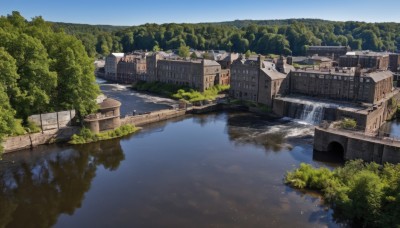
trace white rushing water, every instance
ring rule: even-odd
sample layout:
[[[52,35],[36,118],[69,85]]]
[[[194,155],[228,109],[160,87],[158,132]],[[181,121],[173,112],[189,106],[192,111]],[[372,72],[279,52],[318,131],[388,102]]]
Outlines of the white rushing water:
[[[319,124],[322,120],[324,115],[324,107],[322,104],[318,103],[313,103],[315,104],[304,104],[303,106],[303,110],[301,114],[300,119],[305,121],[307,123],[315,125]]]

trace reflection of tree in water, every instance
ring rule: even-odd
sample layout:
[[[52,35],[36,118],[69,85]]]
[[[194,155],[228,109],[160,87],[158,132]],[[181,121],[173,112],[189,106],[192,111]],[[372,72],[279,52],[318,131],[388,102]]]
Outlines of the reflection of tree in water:
[[[252,144],[261,146],[267,150],[280,151],[285,143],[284,132],[267,133],[265,129],[269,126],[272,126],[272,123],[268,121],[261,117],[252,114],[244,113],[229,116],[227,123],[227,131],[230,140],[235,142],[237,144]]]
[[[208,123],[215,120],[216,114],[200,114],[193,117],[193,122],[199,124],[203,127],[204,126]]]
[[[113,170],[117,169],[124,156],[118,140],[112,140],[102,143],[89,144],[71,149],[67,149],[57,152],[56,156],[48,156],[37,161],[26,161],[4,167],[0,172],[0,227],[50,227],[55,224],[59,215],[63,213],[72,215],[76,208],[80,207],[85,194],[90,188],[91,182],[95,175],[96,171],[98,165],[103,165],[106,169]]]

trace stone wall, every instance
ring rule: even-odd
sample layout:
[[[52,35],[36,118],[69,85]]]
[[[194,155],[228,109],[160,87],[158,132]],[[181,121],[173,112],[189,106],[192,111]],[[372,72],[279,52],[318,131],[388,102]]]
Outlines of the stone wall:
[[[45,144],[53,143],[57,141],[65,141],[70,139],[73,134],[79,133],[80,127],[66,127],[60,129],[48,130],[43,132],[23,135],[21,136],[9,137],[4,140],[3,145],[5,153],[23,149],[26,149]]]
[[[361,159],[369,162],[373,161],[381,164],[386,162],[395,163],[400,163],[400,142],[390,138],[382,138],[370,137],[356,132],[342,131],[329,129],[325,129],[317,127],[315,130],[314,143],[314,149],[318,151],[329,152],[329,145],[334,142],[340,143],[344,150],[344,160]]]
[[[76,115],[75,110],[68,110],[70,111],[65,111],[50,113],[40,114],[29,116],[28,119],[33,122],[38,126],[42,128],[43,131],[62,128],[71,125],[71,121],[75,116]]]
[[[121,125],[130,124],[132,124],[136,126],[141,126],[147,124],[156,122],[169,119],[176,117],[182,116],[186,114],[186,110],[162,110],[160,111],[154,112],[146,114],[132,116],[128,116],[124,118],[121,118]]]

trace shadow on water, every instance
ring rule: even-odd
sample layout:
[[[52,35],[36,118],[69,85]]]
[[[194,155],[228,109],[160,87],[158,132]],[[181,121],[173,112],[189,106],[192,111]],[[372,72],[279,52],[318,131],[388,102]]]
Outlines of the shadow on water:
[[[0,166],[0,209],[0,227],[52,227],[55,223],[61,213],[72,215],[77,208],[80,208],[86,192],[90,189],[91,183],[96,174],[97,167],[101,165],[106,169],[111,171],[117,169],[124,158],[124,156],[118,140],[108,140],[110,141],[89,144],[82,146],[67,147],[54,145],[50,146],[43,146],[36,148],[32,151],[23,151],[16,154],[4,155],[3,159]]]
[[[340,165],[345,163],[344,154],[344,149],[343,147],[340,143],[336,142],[331,142],[328,146],[328,151],[321,151],[313,150],[313,160],[326,163],[336,164]]]

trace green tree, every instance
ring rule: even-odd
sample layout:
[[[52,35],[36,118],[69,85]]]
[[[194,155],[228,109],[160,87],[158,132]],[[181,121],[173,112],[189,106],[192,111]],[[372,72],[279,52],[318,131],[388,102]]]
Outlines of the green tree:
[[[190,50],[189,46],[183,45],[181,45],[178,50],[178,55],[181,57],[185,57],[183,58],[189,57],[190,51]]]

